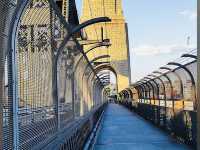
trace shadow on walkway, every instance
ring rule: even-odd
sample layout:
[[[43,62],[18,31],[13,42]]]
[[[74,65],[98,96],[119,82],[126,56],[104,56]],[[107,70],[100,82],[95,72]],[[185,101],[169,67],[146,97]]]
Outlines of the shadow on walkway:
[[[189,148],[183,144],[179,144],[163,132],[158,129],[138,116],[139,115],[135,114],[124,107],[120,105],[116,104],[109,104],[107,108],[106,109],[99,134],[95,145],[95,150],[189,150]]]

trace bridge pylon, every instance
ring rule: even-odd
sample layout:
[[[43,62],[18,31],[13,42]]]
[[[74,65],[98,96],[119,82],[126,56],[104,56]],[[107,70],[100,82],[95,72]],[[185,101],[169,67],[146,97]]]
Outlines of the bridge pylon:
[[[81,22],[82,22],[89,19],[97,17],[106,16],[112,19],[112,21],[108,23],[102,23],[96,24],[86,28],[85,29],[84,31],[88,40],[95,40],[100,41],[103,39],[110,39],[111,45],[110,47],[106,48],[99,48],[92,52],[88,54],[89,59],[91,60],[95,57],[96,57],[107,54],[110,55],[110,58],[103,59],[102,61],[110,61],[110,65],[109,68],[112,68],[112,72],[116,75],[116,82],[118,91],[122,91],[121,90],[128,87],[130,82],[130,61],[129,52],[128,31],[127,24],[123,15],[122,6],[122,1],[120,0],[84,0],[83,3],[83,7],[82,11]],[[88,49],[88,45],[84,45],[84,49]]]

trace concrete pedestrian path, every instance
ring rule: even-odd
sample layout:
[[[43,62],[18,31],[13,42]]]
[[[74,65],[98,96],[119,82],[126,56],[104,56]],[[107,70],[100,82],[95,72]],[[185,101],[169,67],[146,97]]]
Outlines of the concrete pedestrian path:
[[[120,105],[116,104],[109,104],[106,108],[101,127],[97,140],[94,147],[95,150],[189,150],[189,148],[183,144],[179,144],[166,134],[159,129],[147,122],[142,118]]]

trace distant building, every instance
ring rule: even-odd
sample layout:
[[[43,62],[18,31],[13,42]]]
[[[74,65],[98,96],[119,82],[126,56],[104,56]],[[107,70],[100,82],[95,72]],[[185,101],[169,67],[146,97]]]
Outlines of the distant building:
[[[189,100],[193,100],[191,99],[192,97],[192,81],[191,80],[187,80],[185,84],[184,85],[183,91],[184,95],[184,99]]]
[[[175,80],[173,84],[173,98],[177,99],[181,99],[181,84],[179,80]]]

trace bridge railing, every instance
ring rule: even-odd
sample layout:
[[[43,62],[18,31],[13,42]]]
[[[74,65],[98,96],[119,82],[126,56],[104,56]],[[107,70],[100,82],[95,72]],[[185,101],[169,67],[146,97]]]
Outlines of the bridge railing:
[[[125,89],[119,93],[120,102],[157,126],[163,129],[181,141],[196,148],[197,136],[196,134],[197,130],[196,123],[197,125],[196,96],[197,90],[196,86],[197,82],[197,73],[196,50],[192,50],[190,53],[182,55],[181,59],[174,62],[171,62],[167,65],[163,67],[160,67],[159,71],[155,71],[134,84],[129,88]]]
[[[20,1],[10,0],[5,3],[0,4],[1,11],[3,15],[5,22],[1,22],[0,26],[1,30],[1,35],[5,34],[4,38],[4,42],[0,51],[0,62],[1,68],[0,72],[3,73],[0,80],[1,91],[0,96],[2,100],[0,103],[1,109],[1,116],[0,127],[2,132],[0,136],[0,149],[32,149],[47,145],[52,146],[57,149],[72,143],[80,144],[80,148],[93,126],[101,112],[103,105],[106,101],[101,81],[97,77],[95,82],[90,78],[87,72],[91,72],[90,76],[97,76],[92,67],[89,63],[86,55],[75,68],[75,63],[83,52],[82,46],[78,43],[77,38],[78,34],[70,37],[66,43],[64,41],[69,32],[78,24],[71,24],[68,20],[68,15],[75,15],[70,11],[75,11],[71,1],[67,1],[70,5],[62,3],[67,7],[61,7],[60,3],[55,4],[53,0],[43,1],[45,0],[28,0]],[[72,134],[67,131],[69,128],[78,132]],[[62,49],[60,54],[57,58],[58,49]],[[61,13],[69,13],[64,16]],[[82,125],[78,127],[77,122]],[[85,130],[81,131],[83,127]],[[75,18],[78,16],[72,16]]]

